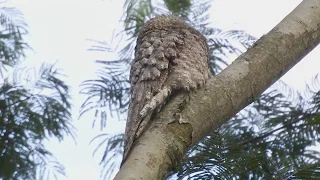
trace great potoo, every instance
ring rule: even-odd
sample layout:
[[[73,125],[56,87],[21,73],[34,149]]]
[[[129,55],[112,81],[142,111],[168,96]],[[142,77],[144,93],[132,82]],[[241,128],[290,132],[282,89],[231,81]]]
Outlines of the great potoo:
[[[148,21],[139,33],[135,50],[135,57],[132,64],[130,73],[131,91],[131,98],[128,112],[128,116],[125,133],[125,141],[123,163],[127,157],[135,141],[144,131],[151,122],[152,116],[159,112],[166,102],[170,101],[170,95],[180,93],[187,93],[191,90],[194,90],[204,85],[210,74],[208,66],[208,46],[205,37],[196,30],[188,25],[178,17],[172,16],[159,16]]]

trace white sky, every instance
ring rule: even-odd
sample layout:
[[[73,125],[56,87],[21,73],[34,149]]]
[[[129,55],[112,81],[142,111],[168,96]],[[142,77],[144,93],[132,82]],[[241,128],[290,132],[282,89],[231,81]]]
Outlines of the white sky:
[[[95,52],[90,52],[86,50],[91,44],[85,39],[92,39],[110,42],[113,36],[113,30],[123,27],[119,20],[123,12],[123,6],[124,0],[56,0],[52,1],[46,0],[12,0],[7,3],[17,8],[22,11],[29,26],[30,37],[28,35],[28,41],[35,52],[28,53],[27,64],[39,64],[44,61],[49,62],[55,62],[58,60],[57,66],[63,69],[64,73],[68,75],[67,81],[72,87],[74,125],[77,129],[77,144],[74,143],[72,139],[67,137],[63,142],[59,143],[52,139],[45,145],[58,159],[65,166],[68,177],[66,179],[70,180],[87,179],[98,180],[100,175],[101,168],[98,164],[101,156],[91,157],[96,144],[89,145],[89,141],[101,132],[99,127],[92,128],[92,124],[93,114],[89,114],[77,121],[79,107],[85,98],[79,95],[79,84],[84,80],[93,78],[96,68],[94,61],[98,59],[116,58],[114,55],[102,55]],[[271,30],[282,19],[302,1],[300,0],[215,0],[210,10],[211,14],[211,21],[213,26],[227,30],[235,29],[244,30],[255,37],[259,37]],[[318,57],[320,54],[320,48],[318,47],[281,79],[292,87],[298,90],[304,90],[306,82],[310,83],[313,77],[319,72],[320,62]],[[124,130],[124,122],[118,122],[114,120],[108,121],[107,128],[104,132],[120,132]],[[115,46],[117,42],[113,42]]]

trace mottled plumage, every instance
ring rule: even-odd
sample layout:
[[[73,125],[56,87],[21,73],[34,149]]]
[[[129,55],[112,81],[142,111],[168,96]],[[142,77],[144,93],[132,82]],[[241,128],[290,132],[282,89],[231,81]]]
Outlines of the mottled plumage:
[[[209,77],[208,58],[208,48],[205,37],[193,28],[189,26],[179,18],[172,16],[159,16],[148,21],[142,29],[138,37],[135,52],[135,57],[132,65],[130,74],[131,90],[131,99],[129,107],[127,123],[125,133],[125,143],[123,161],[127,158],[135,140],[140,136],[149,124],[151,119],[154,114],[160,111],[162,106],[170,99],[170,95],[174,93],[185,93],[193,89],[203,86]]]

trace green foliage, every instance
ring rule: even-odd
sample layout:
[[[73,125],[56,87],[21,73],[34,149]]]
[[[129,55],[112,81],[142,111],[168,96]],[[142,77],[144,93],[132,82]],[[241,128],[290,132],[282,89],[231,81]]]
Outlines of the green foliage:
[[[298,94],[294,101],[277,91],[271,91],[263,95],[244,110],[239,113],[226,124],[205,138],[190,150],[181,164],[172,172],[172,176],[181,179],[313,179],[319,179],[319,152],[310,149],[319,142],[320,122],[320,92],[316,90],[310,100],[305,100]],[[97,61],[101,66],[97,79],[88,80],[83,83],[83,93],[89,95],[83,105],[81,114],[91,110],[96,110],[95,119],[100,118],[101,129],[106,126],[107,114],[106,109],[108,108],[110,115],[115,111],[118,115],[125,114],[129,101],[130,88],[128,79],[131,60],[133,56],[135,41],[141,28],[147,20],[160,14],[174,14],[180,17],[207,37],[210,53],[210,63],[211,73],[215,75],[228,65],[224,59],[231,54],[240,54],[243,50],[251,46],[256,39],[242,31],[235,30],[225,31],[209,26],[207,12],[210,7],[210,1],[194,1],[182,0],[176,1],[166,0],[162,1],[140,0],[127,0],[125,4],[126,12],[124,22],[125,27],[124,31],[128,37],[128,43],[119,53],[120,60],[104,61]],[[105,180],[112,175],[113,171],[120,163],[113,161],[122,155],[123,134],[111,135],[102,134],[93,140],[102,139],[95,152],[102,148],[104,152],[100,163],[104,168],[102,176]],[[98,45],[90,50],[111,52],[109,45],[98,41]],[[242,44],[242,49],[238,48]]]
[[[124,142],[123,140],[124,138],[124,134],[108,135],[110,134],[103,134],[96,136],[91,142],[91,143],[99,139],[102,139],[94,151],[93,155],[95,155],[98,150],[101,149],[103,150],[103,155],[100,162],[100,165],[102,165],[103,169],[101,173],[101,177],[104,179],[110,179],[110,178],[115,171],[120,165],[120,161],[114,161],[114,159],[118,159],[122,158]],[[105,148],[102,147],[105,145]]]
[[[293,101],[285,97],[281,92],[273,91],[263,94],[263,95],[248,107],[240,112],[227,123],[207,137],[189,151],[186,157],[176,170],[174,171],[180,179],[281,179],[292,179],[296,178],[309,179],[319,179],[319,165],[320,152],[309,149],[318,143],[320,135],[320,110],[319,105],[320,91],[314,92],[312,98],[308,101],[304,100],[298,93],[297,97],[298,101]]]
[[[0,82],[0,179],[6,180],[31,179],[47,179],[52,176],[58,179],[58,174],[65,175],[64,167],[58,162],[50,152],[46,150],[43,144],[44,140],[55,136],[58,140],[62,140],[65,135],[74,135],[73,128],[70,123],[71,117],[71,107],[69,93],[69,87],[60,79],[62,74],[51,65],[47,64],[43,64],[38,72],[33,68],[15,68],[25,55],[24,50],[29,48],[27,44],[24,40],[24,35],[27,35],[26,25],[20,12],[16,8],[0,7],[0,76],[4,80]],[[8,67],[14,70],[11,76],[8,72],[5,77],[3,72],[7,70]]]
[[[73,135],[72,126],[70,123],[71,115],[68,91],[68,87],[64,82],[59,79],[59,72],[52,67],[54,66],[44,64],[37,75],[30,69],[16,69],[16,75],[13,81],[1,84],[0,91],[0,142],[2,142],[0,145],[0,178],[7,179],[35,179],[38,171],[44,171],[45,165],[52,162],[57,164],[59,162],[52,161],[53,157],[43,146],[43,140],[51,137],[55,137],[62,141],[64,135]],[[58,172],[64,173],[62,166],[56,166]],[[20,77],[27,77],[25,80]],[[31,78],[34,74],[34,80]]]
[[[173,14],[179,16],[183,18],[187,18],[188,14],[189,14],[191,5],[192,5],[191,0],[164,0],[164,2],[168,10]]]
[[[169,0],[127,0],[124,7],[126,11],[124,15],[124,32],[127,37],[126,46],[119,51],[119,60],[97,60],[96,62],[100,64],[101,68],[97,73],[97,78],[82,82],[82,89],[80,93],[88,95],[81,107],[80,117],[89,111],[95,111],[93,125],[95,125],[97,120],[100,119],[100,128],[103,129],[106,125],[107,118],[115,113],[120,117],[126,114],[130,98],[130,89],[129,76],[131,60],[133,59],[135,42],[139,32],[146,21],[158,15],[165,14],[173,14],[182,18],[189,24],[195,28],[207,37],[210,50],[210,66],[213,76],[227,66],[225,59],[229,54],[240,54],[244,49],[249,47],[256,39],[242,31],[223,31],[217,28],[213,28],[208,25],[209,11],[211,0],[202,1],[184,0],[175,1]],[[111,136],[102,134],[99,138],[102,139],[97,148],[98,149],[106,147],[100,164],[104,167],[102,174],[103,179],[108,179],[113,172],[114,168],[120,165],[113,160],[122,155],[123,134]],[[108,43],[96,41],[96,45],[89,49],[91,51],[104,51],[108,53],[113,51]],[[236,44],[243,45],[243,49],[237,48]]]
[[[126,10],[125,28],[124,32],[128,35],[127,45],[119,51],[119,59],[115,60],[97,60],[96,62],[100,64],[101,68],[97,73],[97,78],[85,81],[82,84],[82,89],[80,93],[85,94],[88,96],[81,108],[80,116],[87,112],[92,110],[95,111],[94,125],[97,119],[100,119],[100,125],[101,129],[105,127],[108,113],[112,116],[113,113],[120,115],[127,113],[127,108],[129,103],[130,91],[129,74],[131,61],[133,58],[133,52],[136,39],[139,31],[145,22],[151,18],[162,13],[171,13],[169,10],[160,8],[166,8],[162,1],[157,1],[159,6],[153,6],[154,1],[127,1],[126,4],[127,12]],[[228,65],[224,59],[231,53],[239,54],[243,51],[235,46],[235,42],[239,43],[246,48],[250,46],[256,39],[242,31],[223,31],[216,28],[208,27],[206,23],[208,17],[206,12],[210,6],[209,1],[197,2],[192,2],[189,13],[193,13],[185,19],[189,24],[198,29],[201,33],[207,37],[210,50],[210,66],[212,74],[215,75],[225,67]],[[88,50],[93,51],[104,51],[108,53],[113,51],[108,43],[96,41],[97,44]],[[109,111],[105,112],[107,108]]]
[[[80,117],[85,113],[94,109],[95,113],[95,117],[93,121],[93,127],[95,124],[97,119],[100,118],[100,128],[103,129],[106,125],[106,123],[108,112],[112,117],[115,112],[119,116],[127,111],[128,103],[129,105],[130,89],[129,82],[128,78],[129,66],[124,60],[118,60],[114,61],[97,61],[97,63],[101,64],[101,70],[97,71],[98,79],[84,81],[81,85],[82,89],[80,93],[88,95],[88,96],[82,105],[80,109]],[[110,111],[106,111],[107,108]]]
[[[3,76],[3,70],[6,70],[6,66],[12,67],[20,62],[21,58],[25,56],[24,51],[29,46],[25,43],[23,39],[23,35],[27,34],[27,26],[23,18],[21,13],[15,8],[4,7],[0,7],[0,75]]]

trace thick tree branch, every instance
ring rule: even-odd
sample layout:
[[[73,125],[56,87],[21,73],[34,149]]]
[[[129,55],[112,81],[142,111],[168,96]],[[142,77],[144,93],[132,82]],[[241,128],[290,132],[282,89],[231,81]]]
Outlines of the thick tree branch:
[[[165,179],[169,172],[183,156],[189,148],[215,129],[219,127],[242,109],[249,104],[278,79],[297,63],[317,45],[320,41],[320,0],[304,0],[299,6],[266,35],[257,41],[254,46],[238,58],[222,72],[215,77],[209,80],[205,87],[192,94],[186,103],[181,103],[186,99],[183,95],[179,95],[172,99],[158,115],[152,124],[148,129],[140,138],[120,170],[114,179],[121,180],[136,180],[140,179],[149,180]]]

